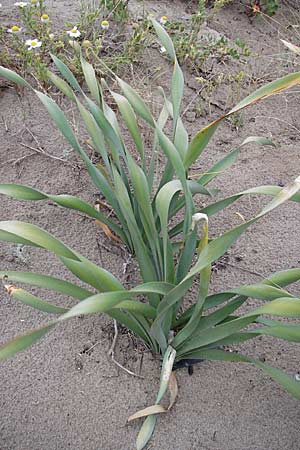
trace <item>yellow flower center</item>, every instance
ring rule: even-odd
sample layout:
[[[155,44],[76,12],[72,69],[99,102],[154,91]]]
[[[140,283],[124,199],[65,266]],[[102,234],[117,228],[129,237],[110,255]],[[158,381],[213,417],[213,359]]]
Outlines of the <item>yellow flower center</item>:
[[[31,41],[31,47],[35,47],[37,44],[37,42],[35,41]]]
[[[162,15],[161,20],[166,21],[168,20],[167,17],[168,16],[163,16]]]
[[[71,33],[76,33],[77,31],[78,30],[74,27],[71,31]]]
[[[106,26],[110,25],[109,24],[107,20],[103,20],[101,23],[101,25]]]
[[[44,19],[46,20],[50,17],[46,14],[42,14],[41,18],[42,16],[42,19]]]
[[[11,30],[14,32],[18,32],[19,31],[19,27],[15,25],[16,26],[12,26]]]

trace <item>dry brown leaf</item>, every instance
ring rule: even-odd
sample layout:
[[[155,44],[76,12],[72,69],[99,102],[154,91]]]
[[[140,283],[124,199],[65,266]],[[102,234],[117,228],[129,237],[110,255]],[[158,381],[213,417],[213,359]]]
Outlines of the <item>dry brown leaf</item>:
[[[247,222],[246,221],[243,215],[237,211],[235,213],[243,222]]]
[[[289,42],[282,39],[280,39],[281,41],[289,50],[298,55],[300,55],[300,47],[297,46]]]
[[[171,374],[168,387],[169,388],[170,396],[170,403],[168,407],[168,410],[170,410],[173,406],[175,404],[178,393],[178,385],[176,377],[174,370]]]
[[[129,422],[136,419],[151,415],[156,414],[164,413],[168,411],[163,407],[160,405],[153,405],[151,406],[146,408],[139,411],[132,415],[128,418],[128,422]]]
[[[7,292],[10,296],[14,294],[13,293],[17,288],[15,286],[11,285],[6,285],[4,286]]]
[[[99,199],[97,200],[96,200],[95,204],[95,208],[96,208],[98,212],[100,208],[100,206],[101,206],[109,210],[110,211],[114,210],[113,209],[110,205],[103,201]]]
[[[122,243],[121,239],[112,232],[107,225],[102,222],[98,220],[96,220],[96,222],[103,230],[106,236],[110,238],[119,243]]]
[[[114,240],[115,242],[122,243],[121,239],[112,232],[107,225],[102,222],[98,220],[96,220],[96,222],[103,230],[106,236]],[[104,202],[100,201],[102,200],[97,200],[94,206],[95,208],[99,213],[100,209],[100,205],[105,207],[110,210],[112,210],[112,208]]]

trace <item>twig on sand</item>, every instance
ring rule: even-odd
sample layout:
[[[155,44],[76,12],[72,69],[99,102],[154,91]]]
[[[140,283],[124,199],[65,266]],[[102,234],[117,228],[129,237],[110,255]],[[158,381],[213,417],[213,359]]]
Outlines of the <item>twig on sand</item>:
[[[12,163],[13,165],[17,165],[18,164],[25,159],[30,157],[34,155],[36,153],[34,152],[33,152],[29,154],[16,159],[15,158],[5,161],[2,165],[1,163],[0,167],[3,167],[4,165]]]
[[[266,278],[266,275],[263,275],[263,274],[246,268],[238,265],[233,264],[229,262],[224,262],[224,264],[231,267],[236,268],[241,271],[246,272],[250,274],[252,274],[262,278]]]
[[[4,116],[2,116],[3,123],[5,128],[5,131],[8,132],[9,130],[7,124],[7,123]]]
[[[24,143],[20,143],[20,145],[24,147],[34,151],[36,153],[41,154],[49,158],[63,162],[63,163],[71,166],[74,168],[78,167],[65,159],[52,155],[48,153],[41,149],[36,148]]]
[[[117,322],[114,318],[114,336],[111,347],[110,348],[108,352],[108,354],[111,358],[111,359],[117,366],[128,374],[135,377],[140,378],[144,378],[144,377],[140,375],[133,372],[122,365],[115,359],[115,349],[117,341],[118,335],[118,329]]]

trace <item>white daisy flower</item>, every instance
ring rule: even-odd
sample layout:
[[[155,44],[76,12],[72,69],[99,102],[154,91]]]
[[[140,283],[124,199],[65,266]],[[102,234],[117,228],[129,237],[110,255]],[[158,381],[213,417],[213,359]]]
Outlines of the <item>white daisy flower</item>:
[[[42,14],[40,19],[41,21],[41,22],[45,23],[49,22],[50,18],[49,18],[48,14],[44,14],[46,13]]]
[[[12,26],[11,28],[7,29],[7,32],[13,34],[17,34],[21,32],[22,30],[22,28],[21,28],[16,25]]]
[[[107,20],[103,20],[101,23],[102,30],[103,29],[105,30],[109,28],[109,22]]]
[[[166,52],[166,48],[162,46],[161,48],[160,46],[160,50],[159,50],[161,54],[167,53]]]
[[[23,8],[27,6],[28,4],[29,3],[25,2],[20,1],[22,2],[16,2],[14,5],[18,7]]]
[[[2,4],[0,2],[0,8],[2,8]]]
[[[77,26],[74,26],[72,29],[67,31],[67,34],[71,37],[79,37],[81,34],[82,33],[78,30]]]
[[[168,21],[167,15],[166,17],[165,15],[160,18],[160,23],[163,25],[165,25]]]
[[[38,39],[32,39],[30,40],[26,40],[25,44],[26,44],[27,47],[28,45],[28,50],[30,50],[41,47],[42,43],[41,41],[38,41]]]

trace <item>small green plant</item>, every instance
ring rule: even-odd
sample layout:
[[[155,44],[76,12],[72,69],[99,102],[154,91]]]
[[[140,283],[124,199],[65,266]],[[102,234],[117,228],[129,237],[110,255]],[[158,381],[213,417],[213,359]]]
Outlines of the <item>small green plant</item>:
[[[214,13],[218,12],[220,9],[229,4],[232,3],[233,0],[214,0]]]
[[[200,156],[221,122],[260,100],[300,82],[300,73],[294,73],[270,83],[248,96],[226,114],[196,133],[190,141],[180,116],[184,85],[184,79],[170,37],[159,23],[153,20],[153,25],[160,41],[174,65],[171,87],[171,102],[162,90],[163,106],[158,118],[154,118],[145,102],[126,82],[116,77],[121,93],[113,91],[104,82],[100,84],[91,65],[81,56],[81,64],[90,95],[85,93],[68,67],[54,55],[53,60],[63,78],[50,74],[52,82],[77,106],[95,149],[101,157],[101,163],[94,165],[76,138],[63,112],[53,100],[42,92],[34,91],[46,108],[63,135],[83,160],[94,184],[101,192],[114,215],[107,216],[87,202],[70,195],[50,195],[27,186],[12,184],[0,184],[0,192],[17,199],[39,201],[47,199],[61,206],[79,211],[97,220],[107,235],[116,241],[125,243],[129,252],[135,256],[143,283],[127,289],[123,286],[118,277],[93,263],[47,232],[34,225],[13,220],[0,222],[0,239],[20,245],[33,245],[53,252],[65,266],[88,287],[84,287],[50,276],[27,272],[1,271],[7,291],[13,297],[39,310],[58,315],[57,319],[14,339],[0,348],[0,360],[9,357],[33,344],[64,321],[83,314],[105,313],[129,329],[154,352],[163,358],[160,386],[155,404],[131,416],[130,420],[146,417],[138,436],[136,445],[138,450],[144,448],[153,433],[158,414],[167,411],[159,404],[169,385],[172,393],[171,408],[176,396],[176,380],[171,368],[190,364],[196,360],[216,360],[251,363],[262,369],[296,398],[300,399],[300,385],[295,379],[261,361],[224,348],[259,336],[268,335],[294,342],[300,342],[300,327],[298,323],[275,320],[274,316],[294,319],[300,317],[300,299],[293,296],[285,287],[300,279],[300,269],[292,269],[274,274],[257,284],[237,287],[215,294],[209,294],[210,277],[213,263],[223,255],[251,225],[287,200],[299,202],[300,177],[283,189],[276,186],[255,187],[220,200],[213,200],[214,189],[206,187],[215,177],[236,162],[242,146],[248,143],[271,144],[269,140],[252,136],[198,177],[189,179],[189,169]],[[274,197],[256,216],[214,238],[209,235],[209,226],[214,214],[246,195],[253,194],[269,195]],[[22,282],[60,292],[74,299],[75,305],[69,309],[48,302],[11,283]],[[117,115],[105,100],[105,92],[110,93],[132,138],[132,145],[126,145],[122,137]],[[151,154],[147,155],[137,117],[153,130],[153,144]],[[0,67],[0,75],[24,87],[31,88],[28,82],[8,69]],[[199,280],[198,289],[192,305],[186,308],[184,301],[191,287]],[[261,300],[260,306],[246,310],[239,310],[249,297]],[[194,201],[196,194],[212,200],[210,204],[197,210]],[[169,118],[172,122],[171,137],[164,130]],[[159,151],[165,156],[165,167],[161,173]]]
[[[277,11],[279,6],[279,0],[252,0],[251,3],[251,7],[254,14],[261,13],[266,14],[270,16],[274,15]]]
[[[202,33],[202,28],[206,26],[206,22],[224,6],[224,2],[215,7],[214,11],[209,15],[205,7],[205,1],[200,0],[197,12],[191,16],[191,23],[187,25],[181,21],[170,21],[166,20],[165,26],[172,37],[177,57],[179,62],[187,64],[194,72],[199,73],[205,72],[204,64],[211,57],[222,61],[227,58],[239,59],[247,57],[251,55],[250,50],[242,40],[238,39],[231,44],[225,37],[220,35],[212,30],[206,29]]]
[[[279,6],[279,1],[277,0],[261,0],[261,5],[263,12],[270,16],[274,15],[277,11]]]
[[[91,60],[97,68],[96,59],[103,58],[105,63],[114,70],[124,63],[133,62],[130,58],[134,52],[126,52],[126,43],[129,47],[133,42],[135,59],[142,49],[142,44],[138,49],[138,44],[142,42],[142,38],[138,41],[135,30],[125,31],[125,25],[128,18],[128,1],[89,0],[81,2],[80,13],[76,23],[66,22],[63,29],[53,29],[52,17],[43,0],[31,0],[31,2],[19,2],[14,5],[19,11],[18,15],[8,29],[0,25],[0,50],[1,60],[7,66],[26,77],[31,76],[43,84],[49,84],[47,68],[51,62],[50,53],[57,55],[72,69],[77,77],[82,76],[81,67],[78,57],[77,48],[79,44],[86,53],[86,58]],[[122,45],[116,46],[112,45],[112,40],[122,42]],[[111,34],[114,22],[118,25]],[[122,40],[120,37],[123,32]]]
[[[201,90],[202,96],[211,98],[215,90],[221,86],[233,88],[235,84],[233,78],[239,75],[234,73],[231,75],[226,74],[227,70],[220,72],[223,68],[225,64],[233,60],[239,60],[242,65],[251,54],[250,50],[242,39],[237,39],[231,42],[224,36],[214,30],[209,28],[207,24],[228,2],[227,0],[214,3],[214,7],[210,13],[206,6],[206,1],[200,0],[197,11],[191,16],[191,20],[187,23],[180,21],[172,21],[163,16],[161,21],[172,38],[178,60],[180,64],[184,64],[195,77],[197,81],[201,82]],[[215,61],[220,64],[220,69],[215,74],[212,70],[212,64],[215,65]]]

